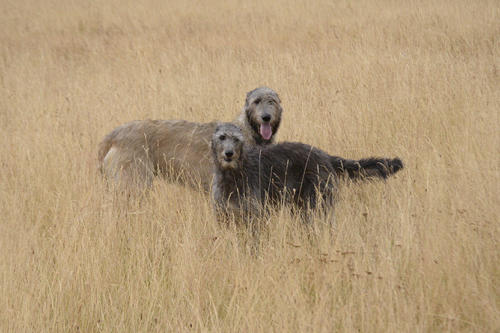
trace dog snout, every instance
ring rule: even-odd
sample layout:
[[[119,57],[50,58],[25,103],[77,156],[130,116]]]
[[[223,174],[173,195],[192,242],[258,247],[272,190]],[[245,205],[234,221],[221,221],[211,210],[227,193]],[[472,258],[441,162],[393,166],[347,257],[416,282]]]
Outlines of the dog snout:
[[[262,120],[265,122],[269,122],[271,119],[271,115],[267,114],[263,114],[265,115],[262,115]]]
[[[227,150],[229,151],[225,151],[225,156],[229,158],[233,156],[234,154],[235,153],[231,150]]]

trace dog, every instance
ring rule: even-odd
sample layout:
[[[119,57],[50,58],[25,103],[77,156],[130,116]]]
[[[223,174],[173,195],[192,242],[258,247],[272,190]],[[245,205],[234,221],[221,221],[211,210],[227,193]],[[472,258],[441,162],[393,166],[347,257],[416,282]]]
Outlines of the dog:
[[[352,179],[371,178],[385,178],[403,169],[403,162],[398,158],[391,159],[383,158],[370,158],[357,161],[330,155],[322,150],[303,143],[287,142],[264,146],[246,145],[245,136],[239,127],[231,123],[224,123],[219,125],[213,133],[211,146],[214,169],[214,179],[212,187],[212,196],[219,219],[233,215],[240,221],[262,215],[264,207],[287,203],[308,217],[312,211],[320,208],[324,209],[333,205],[338,181],[341,175],[345,175]]]
[[[103,139],[99,146],[98,158],[100,171],[109,179],[130,188],[137,188],[142,189],[150,187],[155,176],[161,175],[180,182],[189,184],[209,191],[212,178],[213,163],[210,154],[210,139],[219,122],[200,123],[177,120],[139,120],[124,124],[116,128]],[[246,142],[250,145],[264,146],[273,143],[281,122],[282,112],[281,100],[275,91],[267,87],[259,87],[247,93],[244,107],[240,115],[235,121],[241,128]]]

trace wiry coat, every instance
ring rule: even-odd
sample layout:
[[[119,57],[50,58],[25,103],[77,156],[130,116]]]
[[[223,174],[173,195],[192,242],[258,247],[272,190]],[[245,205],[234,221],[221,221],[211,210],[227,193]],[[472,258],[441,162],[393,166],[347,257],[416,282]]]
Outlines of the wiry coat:
[[[213,165],[210,155],[210,143],[211,137],[217,126],[217,122],[202,123],[190,122],[182,120],[138,120],[119,126],[106,136],[100,144],[98,156],[100,170],[107,178],[123,185],[141,188],[151,186],[154,176],[163,175],[175,180],[195,185],[199,185],[208,191],[211,182]],[[273,142],[281,121],[281,102],[276,92],[266,87],[260,87],[248,93],[242,113],[235,122],[244,130],[246,142],[252,145],[267,145]]]
[[[367,176],[379,177],[384,178],[400,170],[403,166],[400,159],[371,158],[358,161],[344,159],[336,156],[332,156],[321,150],[306,144],[294,142],[286,142],[264,147],[246,146],[243,142],[244,138],[238,127],[233,124],[228,123],[219,125],[214,134],[212,140],[212,150],[215,169],[215,174],[212,192],[217,211],[221,214],[231,214],[243,219],[256,214],[260,214],[265,204],[275,205],[281,203],[288,203],[302,211],[316,210],[319,204],[324,208],[333,205],[338,175],[345,172],[353,178]]]

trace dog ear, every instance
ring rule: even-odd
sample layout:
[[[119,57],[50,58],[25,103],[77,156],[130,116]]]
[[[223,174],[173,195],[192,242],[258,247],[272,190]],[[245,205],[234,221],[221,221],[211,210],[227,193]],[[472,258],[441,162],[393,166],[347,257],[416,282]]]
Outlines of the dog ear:
[[[245,104],[245,108],[247,108],[249,104],[249,101],[250,97],[258,88],[255,89],[247,93],[246,98]]]
[[[234,126],[235,130],[236,128],[238,132],[243,133],[243,131],[242,127],[236,124],[232,123],[230,124],[233,126]]]
[[[276,92],[275,95],[278,103],[281,104],[281,100],[278,94]]]
[[[220,122],[216,122],[216,127],[214,133],[218,132],[220,130],[224,123]]]

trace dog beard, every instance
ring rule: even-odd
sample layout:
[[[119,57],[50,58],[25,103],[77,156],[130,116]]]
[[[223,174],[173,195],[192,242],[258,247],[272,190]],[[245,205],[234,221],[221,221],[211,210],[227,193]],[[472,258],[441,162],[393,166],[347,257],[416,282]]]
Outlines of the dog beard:
[[[220,161],[220,166],[221,164],[222,169],[236,169],[238,166],[238,164],[236,160],[235,159],[227,160],[223,157]]]

